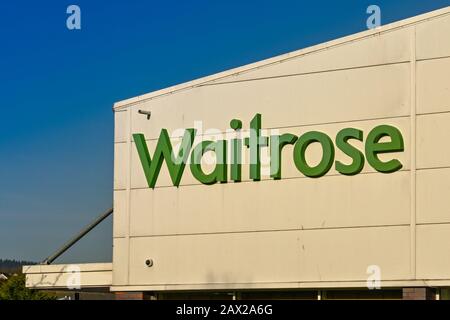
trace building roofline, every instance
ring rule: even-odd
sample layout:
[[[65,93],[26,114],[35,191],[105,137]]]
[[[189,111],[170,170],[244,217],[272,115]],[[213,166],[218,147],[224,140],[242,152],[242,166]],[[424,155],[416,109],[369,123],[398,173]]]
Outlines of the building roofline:
[[[327,49],[385,33],[391,32],[396,30],[414,25],[450,14],[450,6],[419,15],[378,27],[379,28],[364,31],[347,36],[305,48],[297,50],[270,58],[210,75],[155,91],[116,102],[113,107],[115,111],[159,97],[190,89],[231,76],[254,70],[290,60],[295,58]]]

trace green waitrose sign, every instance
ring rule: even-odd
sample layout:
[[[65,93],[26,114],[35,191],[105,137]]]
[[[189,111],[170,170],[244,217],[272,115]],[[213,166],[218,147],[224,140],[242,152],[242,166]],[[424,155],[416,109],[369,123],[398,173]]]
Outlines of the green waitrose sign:
[[[228,168],[230,172],[230,179],[235,182],[241,182],[242,154],[243,143],[250,150],[250,179],[258,182],[261,178],[261,163],[260,159],[261,147],[270,147],[270,176],[274,179],[282,179],[281,159],[283,148],[287,145],[294,145],[293,158],[296,167],[303,175],[313,178],[317,178],[326,174],[334,164],[337,171],[344,175],[356,175],[363,169],[365,158],[376,171],[384,173],[392,173],[402,168],[402,163],[397,159],[382,161],[378,156],[384,153],[400,152],[404,151],[404,142],[400,131],[395,127],[388,125],[380,125],[375,127],[370,131],[365,139],[365,155],[351,144],[351,140],[364,141],[364,134],[361,130],[354,128],[344,128],[337,133],[334,142],[327,134],[317,131],[307,132],[300,136],[289,133],[267,137],[261,136],[261,114],[256,114],[250,123],[250,137],[243,139],[220,140],[216,141],[203,141],[193,147],[193,143],[196,132],[195,128],[186,129],[180,146],[178,154],[174,154],[172,144],[166,129],[162,129],[153,156],[150,155],[143,133],[133,134],[134,140],[149,188],[154,188],[163,163],[166,163],[173,185],[178,187],[190,155],[190,169],[194,177],[200,182],[207,185],[219,182],[224,183],[228,182]],[[319,143],[323,149],[321,161],[315,166],[308,165],[305,156],[307,148],[311,143]],[[201,159],[206,152],[214,152],[216,156],[216,162],[214,170],[208,174],[202,170]],[[335,160],[335,148],[339,149],[353,160],[349,165]],[[232,129],[238,131],[242,129],[242,122],[236,118],[229,123]],[[230,156],[227,158],[228,143],[231,143]],[[388,137],[387,141],[380,141],[383,137]],[[226,162],[230,158],[230,165]]]

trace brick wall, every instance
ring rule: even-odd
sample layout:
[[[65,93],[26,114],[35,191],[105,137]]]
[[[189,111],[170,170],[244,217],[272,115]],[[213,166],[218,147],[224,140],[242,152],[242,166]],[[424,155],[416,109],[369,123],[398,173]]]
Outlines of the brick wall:
[[[403,288],[403,300],[435,300],[436,298],[436,292],[433,288]]]

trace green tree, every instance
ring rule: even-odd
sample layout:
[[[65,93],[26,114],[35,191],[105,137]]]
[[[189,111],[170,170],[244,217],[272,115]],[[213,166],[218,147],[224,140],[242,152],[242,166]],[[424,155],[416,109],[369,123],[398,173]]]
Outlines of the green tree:
[[[12,276],[6,281],[0,284],[0,300],[53,300],[57,298],[47,293],[41,291],[28,289],[25,284],[25,275],[21,274]]]

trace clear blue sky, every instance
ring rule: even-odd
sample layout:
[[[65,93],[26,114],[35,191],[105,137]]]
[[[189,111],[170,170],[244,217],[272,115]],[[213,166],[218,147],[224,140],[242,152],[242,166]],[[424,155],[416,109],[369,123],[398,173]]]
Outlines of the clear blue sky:
[[[366,9],[370,4],[380,5],[382,12],[382,25],[450,5],[450,0],[330,1],[272,1],[202,0],[180,1],[48,1],[17,1],[1,1],[0,11],[0,257],[40,261],[101,212],[112,205],[113,157],[113,119],[112,106],[114,102],[137,95],[364,30],[367,18]],[[60,262],[111,261],[112,225],[110,218],[63,257]],[[70,32],[66,27],[66,7],[75,3],[81,7],[82,30]]]

